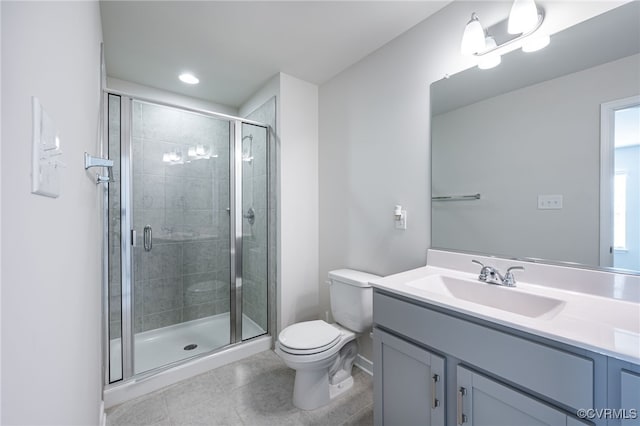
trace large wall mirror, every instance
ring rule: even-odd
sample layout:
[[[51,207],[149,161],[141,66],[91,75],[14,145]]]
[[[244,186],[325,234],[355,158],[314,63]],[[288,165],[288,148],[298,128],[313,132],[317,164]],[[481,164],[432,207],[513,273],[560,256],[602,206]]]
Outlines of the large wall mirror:
[[[549,47],[529,54],[518,50],[505,54],[499,67],[487,70],[469,69],[431,85],[432,173],[432,247],[443,249],[555,263],[569,262],[587,267],[612,268],[622,272],[640,274],[640,2],[631,2],[553,35]]]

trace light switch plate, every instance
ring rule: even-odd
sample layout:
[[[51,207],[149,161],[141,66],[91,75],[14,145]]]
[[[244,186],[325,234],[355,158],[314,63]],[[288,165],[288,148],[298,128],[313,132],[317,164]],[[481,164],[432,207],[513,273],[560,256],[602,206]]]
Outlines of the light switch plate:
[[[60,195],[60,168],[62,164],[58,157],[63,153],[60,149],[60,142],[55,124],[52,119],[42,107],[38,98],[32,96],[33,116],[32,179],[32,193],[49,197],[56,198]]]
[[[406,230],[407,228],[407,214],[406,210],[402,210],[401,220],[395,220],[395,228],[398,229]]]

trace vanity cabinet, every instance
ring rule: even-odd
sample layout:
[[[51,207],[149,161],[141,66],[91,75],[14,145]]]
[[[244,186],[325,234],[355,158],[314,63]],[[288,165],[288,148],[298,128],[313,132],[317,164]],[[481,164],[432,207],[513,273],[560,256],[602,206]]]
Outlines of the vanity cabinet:
[[[513,389],[474,371],[459,365],[457,369],[456,404],[456,421],[457,425],[492,426],[537,425],[588,425],[584,423],[569,416],[564,412],[527,395]]]
[[[376,388],[384,388],[384,397],[381,404],[375,405],[375,416],[380,424],[414,426],[443,425],[445,421],[444,380],[444,358],[413,344],[380,330],[374,330],[374,336],[376,357],[374,361],[374,378]]]
[[[622,370],[620,371],[621,407],[623,409],[621,422],[623,426],[640,426],[640,374],[629,371]]]
[[[606,418],[580,419],[577,411],[607,408],[607,357],[524,333],[487,321],[375,289],[374,294],[374,419],[376,426],[393,426],[405,424],[476,425],[498,426],[502,425],[608,425]],[[443,417],[434,417],[430,408],[434,395],[432,377],[436,368],[443,372],[436,383],[437,395],[444,395],[439,402],[444,408]],[[625,378],[629,392],[632,396],[637,382]]]
[[[617,360],[610,360],[609,365],[609,375],[608,379],[609,397],[609,408],[617,411],[611,415],[609,426],[640,426],[640,365],[630,363]]]

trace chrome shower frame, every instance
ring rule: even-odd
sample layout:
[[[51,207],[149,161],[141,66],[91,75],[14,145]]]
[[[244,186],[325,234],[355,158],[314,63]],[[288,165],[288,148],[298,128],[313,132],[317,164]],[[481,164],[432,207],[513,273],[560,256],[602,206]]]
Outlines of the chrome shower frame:
[[[120,144],[121,148],[120,159],[121,188],[120,229],[121,245],[120,249],[121,263],[121,344],[122,376],[120,380],[110,381],[109,297],[109,291],[109,229],[108,225],[109,213],[108,192],[110,183],[103,185],[103,296],[103,346],[104,383],[107,388],[146,378],[181,364],[242,344],[242,298],[243,288],[242,250],[243,240],[242,225],[243,221],[242,190],[242,124],[248,124],[264,128],[266,136],[266,164],[267,176],[271,176],[271,142],[271,130],[269,125],[260,122],[202,109],[192,108],[147,98],[136,96],[116,90],[104,89],[103,110],[109,112],[109,95],[120,96]],[[133,248],[136,243],[132,223],[133,196],[132,191],[132,101],[138,101],[194,113],[228,121],[230,128],[229,182],[230,208],[230,339],[229,345],[187,358],[147,371],[136,374],[134,368],[135,351],[133,325],[134,291]],[[271,334],[272,306],[270,287],[276,284],[270,280],[273,254],[268,248],[266,273],[267,291],[267,326],[266,335]],[[108,158],[109,119],[102,119],[103,132],[102,157]],[[271,193],[274,189],[268,182],[267,193],[266,223],[268,227],[271,222]],[[266,231],[267,247],[270,248],[270,232]]]

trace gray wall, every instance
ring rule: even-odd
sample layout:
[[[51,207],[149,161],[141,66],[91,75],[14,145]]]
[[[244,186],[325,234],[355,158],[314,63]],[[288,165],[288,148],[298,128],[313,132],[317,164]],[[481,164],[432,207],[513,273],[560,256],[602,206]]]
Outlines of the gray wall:
[[[319,93],[319,206],[320,210],[319,273],[317,280],[320,297],[320,312],[329,309],[328,288],[323,284],[330,269],[349,267],[386,275],[421,266],[426,263],[426,251],[430,244],[430,192],[429,123],[430,117],[429,84],[449,74],[474,66],[473,59],[463,57],[459,52],[462,32],[472,12],[477,12],[486,27],[507,18],[511,5],[507,2],[456,2],[449,5],[321,86]],[[546,13],[543,30],[552,34],[562,29],[612,8],[620,2],[570,2],[538,1]],[[393,206],[401,203],[408,211],[408,229],[404,231],[394,229]],[[368,337],[364,342],[363,353],[370,356]]]

